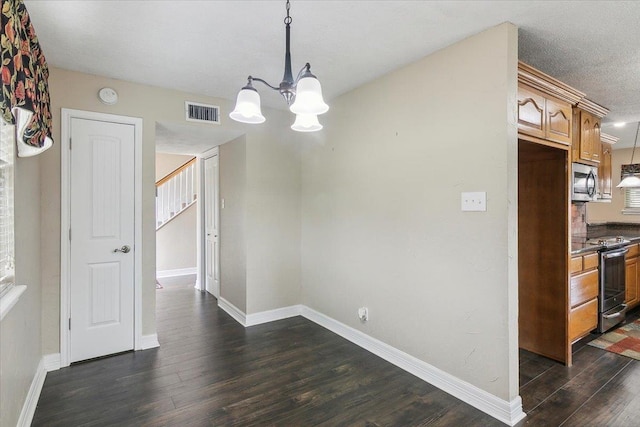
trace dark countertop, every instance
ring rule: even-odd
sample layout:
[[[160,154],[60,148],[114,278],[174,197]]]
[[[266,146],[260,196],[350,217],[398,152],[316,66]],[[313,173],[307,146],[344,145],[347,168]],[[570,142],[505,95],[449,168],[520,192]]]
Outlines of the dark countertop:
[[[606,236],[622,236],[633,243],[640,243],[640,224],[632,223],[602,223],[600,224],[588,224],[587,231],[587,236],[572,236],[571,245],[571,255],[582,255],[598,251],[602,247],[591,245],[587,245],[586,240]]]
[[[592,252],[596,252],[602,247],[593,245],[587,245],[586,242],[587,238],[576,240],[572,238],[571,245],[571,255],[582,255],[587,254]]]

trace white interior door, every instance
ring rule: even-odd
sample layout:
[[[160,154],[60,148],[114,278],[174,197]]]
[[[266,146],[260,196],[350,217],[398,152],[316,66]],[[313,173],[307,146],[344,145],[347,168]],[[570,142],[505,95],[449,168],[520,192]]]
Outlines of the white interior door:
[[[78,361],[134,349],[134,268],[135,192],[134,187],[135,125],[75,118],[71,118],[70,187],[70,334],[70,362]]]
[[[204,186],[205,220],[205,256],[206,268],[205,287],[207,291],[218,298],[220,293],[219,268],[219,231],[218,184],[218,167],[219,163],[218,156],[214,156],[204,160],[205,180]]]

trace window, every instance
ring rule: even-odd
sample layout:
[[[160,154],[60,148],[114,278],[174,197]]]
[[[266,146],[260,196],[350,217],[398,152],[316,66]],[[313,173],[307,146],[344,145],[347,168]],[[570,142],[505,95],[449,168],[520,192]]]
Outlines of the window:
[[[636,214],[640,215],[640,188],[625,188],[624,193],[624,205],[623,214]]]
[[[14,126],[9,125],[0,118],[0,298],[10,291],[14,284],[14,258],[15,254],[14,239],[14,208],[13,204],[14,180],[14,149],[15,145]]]

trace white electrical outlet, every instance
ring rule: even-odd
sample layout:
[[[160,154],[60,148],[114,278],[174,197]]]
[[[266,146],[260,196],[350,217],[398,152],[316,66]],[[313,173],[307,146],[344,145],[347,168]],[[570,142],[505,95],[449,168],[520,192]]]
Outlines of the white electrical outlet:
[[[487,211],[486,200],[486,192],[462,192],[461,195],[461,211]]]
[[[364,322],[368,321],[368,316],[369,318],[368,312],[368,308],[366,307],[362,307],[358,309],[358,316],[360,320],[360,321]]]

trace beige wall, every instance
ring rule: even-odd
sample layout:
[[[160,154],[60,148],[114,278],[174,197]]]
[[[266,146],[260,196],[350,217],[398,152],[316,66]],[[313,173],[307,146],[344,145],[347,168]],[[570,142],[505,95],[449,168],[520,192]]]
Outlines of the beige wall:
[[[636,215],[625,215],[621,213],[624,206],[624,193],[622,189],[613,188],[612,199],[611,203],[593,202],[587,203],[587,223],[612,222],[621,222],[640,223],[640,216]],[[621,177],[621,165],[630,163],[632,152],[631,148],[612,150],[612,184],[614,187],[620,183]]]
[[[247,252],[247,313],[255,313],[300,303],[301,259],[300,249],[301,225],[300,147],[307,143],[305,136],[289,129],[294,116],[289,113],[281,113],[281,120],[258,138],[252,136],[247,139],[247,173],[246,206],[247,232],[246,236]]]
[[[517,141],[515,115],[517,80],[517,30],[512,24],[504,24],[467,39],[333,100],[325,121],[324,140],[306,146],[302,156],[302,302],[308,306],[399,349],[503,399],[510,400],[518,396],[517,310]],[[461,212],[460,203],[462,191],[487,191],[487,212]],[[369,307],[370,321],[362,325],[356,316],[358,307]]]
[[[40,157],[18,159],[15,168],[15,227],[16,249],[16,284],[27,285],[27,289],[16,304],[0,323],[0,426],[15,426],[17,422],[30,386],[43,353],[41,347],[41,315],[42,301],[40,271],[40,185]]]
[[[186,209],[156,232],[156,271],[197,268],[197,255],[196,251],[197,239],[197,209],[198,201]]]
[[[246,233],[246,138],[243,136],[219,147],[219,182],[220,198],[224,200],[225,207],[220,209],[220,251],[221,297],[225,299],[241,310],[246,313],[246,264],[247,250],[245,234]]]
[[[189,155],[172,154],[164,153],[156,153],[155,162],[155,180],[156,182],[164,177],[193,158],[193,156]]]
[[[262,125],[261,132],[250,134],[220,147],[220,197],[225,200],[225,208],[221,209],[221,296],[248,314],[294,305],[300,303],[300,228],[301,222],[300,199],[300,147],[306,139],[288,128],[293,117],[289,112],[271,111],[268,122]]]

